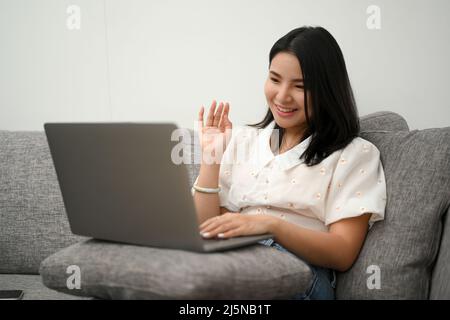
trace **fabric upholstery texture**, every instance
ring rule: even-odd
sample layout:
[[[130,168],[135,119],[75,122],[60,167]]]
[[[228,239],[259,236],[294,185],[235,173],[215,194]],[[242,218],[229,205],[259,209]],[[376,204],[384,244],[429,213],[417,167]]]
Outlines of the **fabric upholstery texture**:
[[[444,217],[444,229],[442,233],[442,238],[441,240],[439,253],[432,274],[432,283],[429,298],[433,300],[450,300],[450,281],[449,277],[450,273],[450,221],[449,217],[450,213],[450,207],[449,209]]]
[[[278,299],[289,298],[299,292],[304,292],[310,287],[312,280],[312,273],[308,265],[290,253],[282,252],[275,248],[258,244],[230,251],[204,254],[179,250],[163,249],[106,242],[92,239],[71,246],[49,257],[42,262],[40,270],[44,284],[48,287],[65,293],[108,299]],[[80,290],[69,290],[66,284],[68,276],[66,269],[73,264],[80,268]]]
[[[40,262],[49,255],[84,238],[72,234],[67,219],[56,175],[44,132],[20,132],[0,131],[0,251],[1,255],[0,264],[0,273],[20,273],[37,274]]]
[[[409,127],[406,121],[403,117],[396,113],[388,111],[379,111],[371,114],[360,117],[361,130],[362,132],[373,131],[409,131]]]
[[[388,195],[385,220],[376,223],[370,231],[360,254],[352,269],[338,276],[337,287],[337,298],[342,299],[427,299],[430,288],[430,276],[432,267],[438,251],[442,225],[442,218],[450,204],[450,127],[446,128],[391,132],[367,132],[362,136],[376,145],[380,151],[385,172]],[[366,282],[372,273],[371,266],[379,268],[381,279],[381,289],[370,289]]]

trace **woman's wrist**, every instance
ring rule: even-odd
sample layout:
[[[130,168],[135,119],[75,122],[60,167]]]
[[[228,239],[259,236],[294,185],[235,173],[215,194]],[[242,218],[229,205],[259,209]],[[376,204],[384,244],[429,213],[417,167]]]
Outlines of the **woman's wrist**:
[[[267,227],[268,233],[270,233],[275,236],[273,237],[275,238],[278,233],[280,228],[280,224],[284,222],[284,221],[276,217],[270,216],[266,216],[267,220]]]
[[[217,163],[210,164],[202,162],[200,164],[200,170],[203,169],[209,171],[218,171],[220,168],[220,163],[216,164]]]
[[[212,164],[214,165],[201,164],[198,179],[197,181],[199,186],[207,188],[218,188],[219,180],[220,165],[218,165]]]
[[[213,165],[207,164],[201,164],[200,166],[199,175],[202,175],[210,177],[219,177],[220,169],[220,165],[212,164]]]

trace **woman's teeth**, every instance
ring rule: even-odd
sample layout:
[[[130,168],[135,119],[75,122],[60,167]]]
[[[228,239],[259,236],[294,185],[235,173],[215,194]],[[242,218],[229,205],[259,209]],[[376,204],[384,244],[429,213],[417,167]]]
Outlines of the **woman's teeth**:
[[[289,109],[281,107],[277,105],[276,104],[276,108],[280,111],[286,113],[292,112],[296,110],[298,109]]]

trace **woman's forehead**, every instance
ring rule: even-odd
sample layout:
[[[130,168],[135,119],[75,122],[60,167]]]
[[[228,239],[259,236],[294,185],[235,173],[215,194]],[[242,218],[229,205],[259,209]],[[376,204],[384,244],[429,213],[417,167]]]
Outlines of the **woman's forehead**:
[[[284,78],[295,79],[300,80],[302,77],[301,67],[299,62],[296,56],[289,53],[281,52],[274,56],[271,62],[270,66],[270,70],[277,75],[281,76]]]

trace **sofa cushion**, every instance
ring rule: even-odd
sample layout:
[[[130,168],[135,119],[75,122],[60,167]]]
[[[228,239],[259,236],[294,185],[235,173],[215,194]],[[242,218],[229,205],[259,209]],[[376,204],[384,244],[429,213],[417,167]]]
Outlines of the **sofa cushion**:
[[[0,273],[22,273],[37,274],[40,262],[49,255],[84,238],[72,235],[69,227],[55,171],[44,132],[20,132],[0,131],[0,250],[1,254],[0,265]]]
[[[430,294],[429,298],[433,300],[441,299],[450,300],[450,216],[450,207],[443,219],[443,229],[439,252],[432,274],[432,281],[430,290]]]
[[[394,132],[382,131],[373,131],[363,132],[362,137],[375,144],[380,151],[387,184],[387,203],[385,220],[375,224],[368,234],[365,243],[355,264],[349,271],[338,275],[336,298],[343,299],[427,299],[430,286],[431,269],[437,254],[442,226],[442,217],[450,203],[450,127],[445,128]]]
[[[42,262],[40,270],[44,284],[48,287],[63,292],[78,295],[109,299],[269,299],[288,298],[299,292],[304,292],[311,286],[312,274],[307,264],[290,253],[280,251],[274,248],[258,244],[224,252],[210,253],[196,253],[187,251],[128,245],[102,241],[92,239],[71,246],[49,257]],[[79,266],[80,289],[67,289],[68,276],[67,268],[72,265]]]

